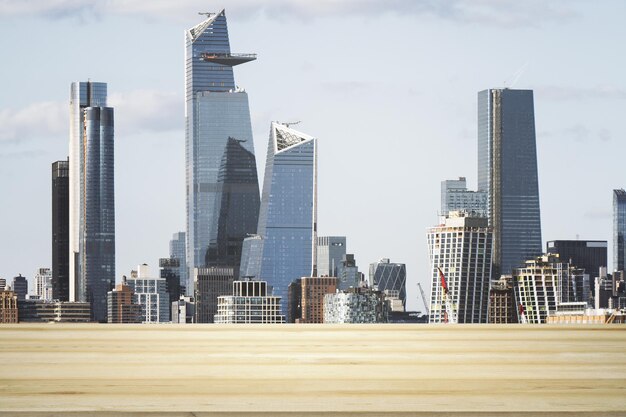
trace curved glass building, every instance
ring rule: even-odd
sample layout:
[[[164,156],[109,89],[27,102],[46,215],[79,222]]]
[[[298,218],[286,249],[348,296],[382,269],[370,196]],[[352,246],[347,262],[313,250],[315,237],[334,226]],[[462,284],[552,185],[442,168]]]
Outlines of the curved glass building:
[[[242,242],[245,237],[256,232],[260,199],[247,93],[235,86],[233,66],[254,60],[255,54],[231,54],[225,13],[223,9],[218,13],[209,13],[206,20],[186,31],[185,77],[186,91],[185,117],[186,121],[186,198],[187,220],[187,265],[189,269],[217,266],[232,267],[239,272]],[[193,273],[189,273],[186,287],[187,295],[194,295]]]

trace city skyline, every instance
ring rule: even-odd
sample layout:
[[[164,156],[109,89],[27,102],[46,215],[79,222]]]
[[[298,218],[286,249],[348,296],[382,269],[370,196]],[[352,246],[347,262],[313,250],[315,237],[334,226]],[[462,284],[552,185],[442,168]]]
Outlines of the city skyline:
[[[408,305],[419,308],[415,283],[429,280],[424,230],[437,221],[439,181],[466,175],[470,189],[475,189],[476,91],[499,86],[527,62],[531,62],[514,87],[534,89],[543,241],[576,238],[612,241],[611,191],[622,187],[616,156],[624,153],[618,109],[626,94],[615,58],[600,54],[606,65],[599,77],[586,77],[591,62],[599,60],[595,44],[611,46],[625,29],[617,26],[615,8],[623,5],[608,2],[591,9],[563,4],[535,21],[523,20],[504,29],[498,19],[517,16],[495,6],[493,19],[486,18],[484,28],[474,29],[462,17],[432,16],[413,11],[401,17],[399,8],[376,17],[364,10],[341,20],[345,27],[334,46],[325,42],[326,57],[342,64],[331,73],[311,56],[322,56],[323,48],[308,40],[325,28],[328,38],[341,26],[337,19],[345,10],[339,5],[323,16],[313,9],[285,10],[280,16],[247,14],[241,5],[227,11],[236,50],[259,52],[259,61],[239,71],[241,86],[250,91],[258,168],[262,171],[267,123],[271,120],[303,120],[302,129],[325,139],[320,150],[320,235],[348,235],[351,250],[364,266],[384,256],[407,264]],[[49,163],[67,158],[67,86],[71,81],[88,79],[107,81],[116,113],[116,157],[117,271],[125,271],[144,261],[156,268],[158,258],[167,256],[170,235],[184,229],[184,125],[182,111],[181,33],[203,8],[197,3],[167,17],[151,14],[149,19],[121,11],[102,12],[100,18],[70,10],[63,18],[38,17],[38,12],[17,15],[0,8],[6,36],[18,24],[35,21],[52,31],[49,42],[64,40],[70,26],[87,33],[89,25],[79,19],[94,24],[96,39],[119,24],[119,34],[128,34],[128,46],[121,44],[69,70],[55,61],[49,62],[44,86],[35,89],[20,82],[35,76],[28,64],[32,58],[8,45],[17,58],[7,64],[6,73],[18,82],[3,81],[4,96],[0,99],[3,188],[13,198],[1,210],[6,233],[1,246],[7,256],[0,273],[8,281],[19,273],[32,279],[37,268],[51,265],[49,242]],[[389,65],[376,60],[356,41],[373,21],[393,28],[392,32],[366,48],[397,53],[408,45],[387,46],[405,30],[411,35],[444,34],[437,48],[409,46],[423,58],[405,56],[406,63],[388,67],[398,82],[376,78]],[[520,49],[514,53],[503,50],[498,62],[486,58],[466,42],[486,39],[496,33]],[[392,192],[411,191],[400,204],[364,204],[373,193],[386,188]],[[129,27],[137,27],[159,39],[158,46],[147,45],[135,49]],[[101,64],[106,56],[124,57],[142,51],[124,70]],[[575,43],[584,53],[568,55],[550,58],[556,47]],[[598,169],[562,172],[563,166],[581,166],[588,160],[604,161]],[[280,86],[289,86],[282,99],[274,101],[271,92],[277,85],[267,74],[279,75]],[[154,75],[145,71],[156,56],[172,57]],[[283,17],[314,16],[297,35],[293,28],[303,26]],[[38,110],[47,116],[40,121],[24,123],[20,117]],[[604,16],[602,31],[589,30],[597,16]],[[410,187],[395,183],[398,177],[413,178],[416,184]],[[415,64],[425,58],[441,76]],[[439,50],[457,53],[455,59],[440,57]],[[414,164],[401,151],[404,147],[413,151]],[[264,28],[267,40],[261,42],[255,34]],[[469,41],[458,41],[458,33],[467,31]],[[464,59],[470,62],[461,70],[453,65]],[[593,33],[588,42],[574,32]],[[445,161],[431,156],[445,149]],[[355,54],[342,55],[349,45],[355,47]],[[418,77],[411,77],[407,69],[419,68]],[[455,121],[438,132],[444,119]],[[70,50],[61,42],[57,55]],[[523,41],[512,41],[521,33],[529,36]],[[22,84],[21,96],[11,84]],[[554,21],[558,11],[565,16],[562,21]],[[413,29],[416,20],[423,24],[421,30]],[[283,33],[294,34],[288,43]],[[16,45],[34,35],[26,34]],[[47,196],[40,202],[33,194]],[[311,99],[289,101],[298,96]],[[467,54],[479,54],[472,61]],[[536,45],[541,38],[547,45]]]

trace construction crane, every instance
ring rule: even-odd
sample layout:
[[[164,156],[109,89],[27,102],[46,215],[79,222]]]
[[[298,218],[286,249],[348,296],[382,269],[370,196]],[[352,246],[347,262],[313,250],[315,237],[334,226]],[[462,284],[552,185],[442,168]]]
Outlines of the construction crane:
[[[438,267],[442,290],[443,293],[442,296],[445,307],[444,323],[457,324],[457,318],[452,308],[449,291],[445,277],[440,267]]]
[[[278,122],[278,123],[283,125],[289,128],[290,128],[291,125],[296,125],[302,122],[300,121],[295,121],[293,122]]]
[[[427,315],[429,315],[429,309],[425,295],[425,294],[422,287],[420,283],[418,281],[417,285],[420,291],[422,300],[425,308],[426,314]]]

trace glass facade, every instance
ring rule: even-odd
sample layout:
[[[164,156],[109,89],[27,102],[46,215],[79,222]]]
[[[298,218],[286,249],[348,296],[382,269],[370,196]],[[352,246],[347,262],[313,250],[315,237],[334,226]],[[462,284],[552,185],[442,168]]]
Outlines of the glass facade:
[[[232,66],[242,62],[228,61],[215,62],[202,58],[207,55],[214,56],[231,55],[225,14],[222,10],[186,32],[186,147],[187,267],[190,272],[193,268],[216,266],[233,267],[238,273],[243,239],[248,235],[256,232],[260,199],[247,93],[235,87]],[[190,275],[187,276],[186,293],[192,296],[194,291]]]
[[[626,191],[623,189],[613,190],[613,255],[614,271],[622,271],[625,269],[626,259],[626,196]]]
[[[487,208],[489,216],[489,225],[493,228],[494,238],[494,251],[493,255],[496,277],[500,274],[510,274],[513,269],[523,264],[526,260],[542,254],[542,247],[534,114],[533,90],[488,89],[478,93],[478,191],[488,192]]]
[[[107,103],[107,83],[87,81],[89,82],[73,82],[70,87],[70,137],[69,160],[69,295],[70,301],[87,301],[87,294],[86,283],[81,272],[81,266],[80,243],[84,234],[86,206],[85,192],[86,162],[85,156],[86,143],[84,125],[84,112],[87,107],[105,107]]]
[[[284,300],[288,300],[288,286],[293,280],[306,276],[311,276],[314,269],[316,250],[316,139],[278,123],[272,121],[270,134],[258,228],[259,237],[247,239],[247,251],[249,259],[243,259],[242,264],[247,266],[248,275],[268,282],[273,288],[274,294]],[[286,304],[281,310],[286,312]],[[253,255],[260,257],[252,260]]]
[[[57,161],[52,164],[52,286],[53,298],[62,301],[69,301],[69,161]]]
[[[186,290],[186,288],[193,287],[193,282],[188,282],[188,275],[186,260],[186,236],[185,232],[176,232],[173,236],[169,244],[169,253],[170,259],[177,259],[179,264],[173,268],[175,268],[175,272],[179,279],[179,287]]]
[[[86,301],[91,303],[92,320],[101,322],[106,321],[107,311],[107,293],[112,290],[115,282],[115,216],[114,193],[114,115],[112,108],[104,107],[89,107],[84,110],[84,164],[81,179],[81,190],[84,190],[84,207],[81,216],[81,234],[79,244],[80,263],[79,288],[85,288]]]
[[[340,267],[343,259],[346,254],[346,236],[325,236],[317,238],[317,270],[318,276],[338,277]]]
[[[370,264],[369,279],[371,286],[376,287],[380,292],[391,291],[397,292],[404,308],[406,308],[406,268],[405,264],[399,263],[390,263],[390,259],[384,258],[378,262]]]

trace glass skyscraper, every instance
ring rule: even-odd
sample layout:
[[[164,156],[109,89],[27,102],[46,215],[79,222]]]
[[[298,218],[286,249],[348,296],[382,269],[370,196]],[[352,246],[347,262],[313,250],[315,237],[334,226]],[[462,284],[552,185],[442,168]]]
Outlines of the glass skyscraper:
[[[626,191],[623,189],[615,189],[613,192],[613,257],[614,271],[621,271],[625,270],[626,258]]]
[[[70,193],[70,301],[91,302],[92,321],[106,321],[107,311],[107,292],[113,288],[115,280],[115,221],[114,196],[114,108],[106,107],[107,83],[74,82],[71,87],[70,110],[70,155],[69,159]]]
[[[273,121],[271,125],[258,227],[258,235],[247,238],[244,244],[246,254],[242,260],[242,271],[248,275],[257,279],[266,281],[273,287],[274,295],[281,297],[283,305],[282,311],[286,312],[286,303],[288,299],[288,286],[294,279],[315,275],[317,207],[316,198],[317,183],[316,142],[315,138]]]
[[[208,15],[206,20],[186,31],[185,77],[186,89],[185,117],[186,121],[187,268],[191,271],[199,267],[233,267],[238,273],[243,239],[256,231],[260,199],[247,93],[235,86],[232,66],[256,59],[254,55],[231,54],[225,13],[223,9],[218,13]],[[192,274],[188,274],[186,293],[193,296]]]
[[[486,89],[478,93],[478,191],[486,191],[488,195],[487,207],[489,216],[489,225],[493,230],[493,248],[494,276],[501,274],[510,274],[514,268],[522,266],[525,261],[541,254],[542,246],[537,164],[533,95],[533,90],[514,90],[506,89]]]

